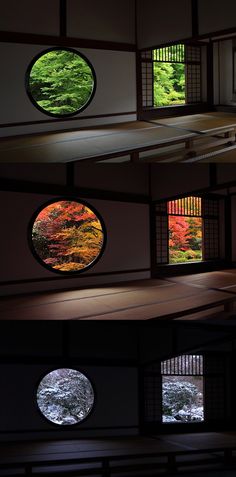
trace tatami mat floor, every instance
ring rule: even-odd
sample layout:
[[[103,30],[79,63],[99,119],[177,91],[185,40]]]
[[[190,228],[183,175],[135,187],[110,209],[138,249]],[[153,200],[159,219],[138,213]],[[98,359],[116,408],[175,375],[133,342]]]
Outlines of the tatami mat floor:
[[[160,319],[189,319],[199,319],[198,312],[203,312],[208,309],[213,313],[221,307],[222,312],[230,306],[232,311],[233,304],[236,300],[236,269],[208,273],[162,279],[142,280],[83,289],[62,291],[47,292],[11,297],[2,297],[0,304],[0,314],[1,320],[92,320],[137,320]]]

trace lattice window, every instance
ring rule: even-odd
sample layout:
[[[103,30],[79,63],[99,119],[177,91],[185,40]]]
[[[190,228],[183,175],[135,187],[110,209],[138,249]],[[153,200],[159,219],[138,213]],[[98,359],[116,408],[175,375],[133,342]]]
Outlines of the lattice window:
[[[160,421],[161,415],[161,376],[155,375],[157,376],[149,376],[144,377],[145,397],[145,418],[146,422],[156,422]]]
[[[161,371],[162,375],[169,375],[173,376],[178,375],[188,375],[192,376],[199,375],[203,375],[203,355],[181,355],[161,362]]]
[[[194,354],[190,355],[181,355],[161,362],[162,386],[162,423],[170,422],[179,423],[200,422],[204,421],[204,401],[203,396],[204,392],[203,373],[203,356]]]
[[[203,215],[206,216],[211,216],[218,217],[219,211],[219,202],[216,200],[208,199],[204,199],[203,204]]]
[[[203,355],[199,354],[185,354],[165,360],[161,362],[159,361],[144,367],[144,421],[149,428],[152,429],[152,424],[160,424],[163,420],[163,384],[166,383],[178,382],[184,386],[184,382],[188,382],[197,386],[199,391],[203,395],[197,397],[196,407],[204,406],[204,412],[202,409],[201,419],[189,419],[184,422],[216,421],[225,420],[227,412],[227,386],[225,376],[227,365],[227,359],[225,356],[218,354]],[[191,412],[195,413],[196,409],[191,408]]]
[[[202,102],[201,87],[201,46],[195,45],[189,45],[178,44],[156,49],[144,51],[141,54],[142,86],[142,104],[144,108],[149,107],[155,107],[154,88],[154,65],[160,63],[164,63],[172,65],[176,64],[183,65],[183,79],[185,83],[185,99],[182,98],[179,103],[173,100],[167,105],[175,105],[183,103],[190,104]]]
[[[162,386],[162,380],[160,370],[160,363],[151,365],[145,367],[144,374],[144,417],[146,423],[160,422],[162,414],[162,396],[161,392]]]
[[[219,213],[219,202],[216,200],[208,199],[204,199],[203,206],[203,214],[205,218],[204,223],[204,257],[206,260],[215,259],[219,258],[219,219],[218,221]]]
[[[200,260],[214,260],[219,258],[219,203],[218,199],[194,197],[195,196],[191,196],[170,201],[164,201],[156,204],[156,265],[171,263],[180,263],[182,262],[172,262],[172,256],[173,254],[169,246],[169,231],[173,225],[173,221],[178,222],[178,217],[186,217],[186,222],[191,218],[191,226],[198,227],[199,231],[199,240],[201,240],[202,245],[199,250],[202,250],[201,255],[199,251],[197,258],[193,257],[193,261]]]
[[[188,45],[185,50],[186,56],[186,61],[189,62],[200,62],[201,60],[201,48],[198,46],[192,45]]]
[[[182,44],[176,44],[178,45],[174,45],[162,48],[159,48],[152,51],[152,57],[153,61],[161,62],[176,63],[184,63],[185,61],[186,47]]]
[[[164,216],[160,215],[161,216],[156,216],[156,262],[159,263],[168,263],[168,217],[163,215]]]
[[[187,197],[171,201],[169,201],[167,206],[168,208],[168,213],[169,215],[173,215],[190,216],[201,217],[202,209],[202,202],[201,198],[197,197],[189,196],[191,197]]]
[[[200,64],[187,64],[186,67],[186,103],[188,104],[192,104],[201,102],[201,68]]]
[[[207,217],[204,221],[204,256],[205,260],[216,259],[219,257],[219,228],[218,219],[209,219]]]
[[[150,108],[153,104],[153,67],[152,63],[147,62],[143,62],[142,65],[142,97],[143,105],[146,107],[150,106]]]

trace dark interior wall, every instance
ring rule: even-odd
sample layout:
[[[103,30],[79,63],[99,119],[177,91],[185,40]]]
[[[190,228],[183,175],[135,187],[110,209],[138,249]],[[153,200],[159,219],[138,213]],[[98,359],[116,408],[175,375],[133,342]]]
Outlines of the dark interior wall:
[[[150,192],[149,187],[149,169],[147,164],[99,164],[89,165],[77,164],[75,167],[75,184],[79,187],[95,188],[99,190],[113,191],[116,192],[142,195],[148,197]]]
[[[10,43],[0,43],[0,53],[2,60],[2,73],[0,98],[2,105],[0,116],[0,136],[58,130],[99,124],[129,120],[135,119],[136,104],[135,53],[126,51],[115,51],[102,49],[80,48],[74,48],[86,56],[92,64],[95,70],[97,82],[96,90],[93,99],[86,109],[77,115],[71,121],[69,117],[63,121],[58,121],[37,109],[31,102],[26,92],[25,81],[27,69],[33,57],[54,45],[38,45]],[[103,118],[97,118],[100,114]],[[113,114],[117,116],[108,116]]]
[[[158,200],[182,194],[186,194],[195,190],[199,190],[210,186],[209,165],[205,164],[199,165],[187,165],[179,164],[159,165],[157,164],[152,166],[151,173],[152,194],[153,200]]]
[[[30,363],[41,360],[42,364],[46,359],[49,362],[58,361],[77,360],[81,363],[91,364],[91,363],[112,365],[114,364],[122,366],[123,364],[132,366],[137,363],[139,352],[138,338],[139,334],[139,323],[131,322],[108,322],[104,321],[92,323],[71,321],[69,322],[51,321],[45,322],[41,321],[29,322],[23,321],[19,322],[15,321],[10,323],[5,321],[0,321],[0,359],[2,364],[7,361],[15,364],[30,361]]]
[[[168,42],[180,40],[191,37],[192,35],[192,19],[191,0],[168,0],[164,2],[152,0],[142,1],[144,0],[138,0],[137,2],[138,48],[153,47]]]
[[[236,195],[234,195],[231,200],[231,211],[232,229],[232,261],[235,262],[236,262],[236,223],[235,219],[236,213]]]
[[[236,6],[234,0],[227,0],[223,2],[211,0],[198,0],[199,18],[199,33],[202,34],[211,33],[231,28],[235,28],[235,22]]]
[[[0,172],[5,186],[4,180],[8,180],[9,191],[1,192],[1,210],[2,226],[5,232],[1,237],[2,249],[9,252],[3,254],[0,274],[1,278],[1,294],[6,294],[55,289],[104,284],[118,281],[150,277],[149,211],[148,198],[150,192],[153,200],[171,198],[184,194],[212,190],[218,192],[217,187],[222,187],[223,198],[230,182],[236,179],[236,165],[218,165],[213,172],[209,165],[154,165],[150,168],[146,165],[131,165],[97,165],[92,167],[87,165],[75,165],[74,177],[75,192],[66,186],[67,176],[66,165],[34,165],[26,168],[19,165],[1,165]],[[49,199],[61,197],[65,194],[85,200],[99,212],[103,218],[107,229],[107,245],[101,259],[89,270],[71,278],[59,275],[44,268],[32,255],[27,238],[28,226],[33,213]],[[220,209],[220,257],[224,258],[225,247],[224,234],[224,203]],[[232,203],[232,229],[233,261],[235,261],[235,242],[234,197]],[[21,192],[15,192],[11,181],[16,180]],[[55,195],[50,194],[51,187],[59,186]]]
[[[232,359],[233,333],[226,326],[222,331],[219,326],[187,325],[183,322],[175,323],[94,323],[92,332],[90,323],[62,323],[56,322],[12,323],[2,322],[0,328],[0,357],[1,387],[0,404],[2,411],[0,430],[0,440],[47,439],[99,437],[117,435],[136,435],[140,429],[139,410],[142,403],[140,391],[141,379],[140,370],[146,365],[188,352],[203,353],[206,359],[207,384],[206,388],[208,420],[205,428],[213,422],[222,426],[222,419],[227,418],[224,426],[228,426],[234,409],[230,397],[234,388],[231,384],[233,364]],[[50,371],[60,367],[68,367],[82,371],[90,378],[96,392],[96,401],[93,412],[84,422],[71,428],[52,425],[43,418],[38,410],[35,399],[37,386],[41,378]],[[187,432],[187,427],[171,428],[166,432]]]
[[[230,183],[230,182],[235,180],[236,178],[236,164],[225,163],[221,163],[214,166],[216,171],[216,180],[217,184],[219,184]]]
[[[0,432],[0,440],[29,439],[65,438],[136,434],[138,430],[138,379],[137,368],[138,346],[137,331],[132,324],[123,323],[117,325],[105,323],[94,324],[91,332],[91,324],[85,323],[65,323],[53,322],[19,323],[15,322],[11,325],[2,322],[0,328],[0,349],[1,363],[0,368],[3,393],[1,393],[0,404],[4,410],[4,415],[1,419]],[[52,370],[61,367],[67,367],[81,371],[90,379],[95,391],[95,406],[91,414],[84,422],[72,427],[62,427],[49,423],[38,410],[36,399],[36,392],[39,382],[43,376]]]
[[[108,0],[90,0],[86,3],[81,0],[67,0],[66,21],[67,35],[75,38],[135,44],[135,0],[121,0],[115,5]],[[138,36],[138,46],[142,48],[154,46],[165,42],[176,41],[192,36],[192,12],[191,0],[169,0],[165,2],[152,0],[137,0]],[[0,30],[14,32],[33,33],[60,36],[60,0],[43,0],[39,3],[34,4],[29,0],[21,0],[20,4],[15,0],[10,0],[2,7],[0,23]],[[215,32],[235,27],[234,15],[236,9],[234,0],[227,0],[223,3],[212,0],[198,0],[198,12],[199,34],[205,34]]]
[[[148,200],[149,192],[149,168],[147,164],[99,164],[75,163],[72,168],[72,180],[74,187],[80,188],[93,189],[101,191],[111,192],[110,197],[115,193],[119,194],[128,194],[132,198],[138,197]],[[0,178],[12,181],[26,181],[29,183],[36,183],[44,185],[45,184],[67,186],[67,164],[35,164],[0,164]],[[12,190],[12,184],[9,184],[10,190]]]
[[[207,351],[220,351],[224,352],[230,350],[230,346],[227,341],[229,338],[229,334],[227,331],[223,331],[206,326],[202,327],[189,322],[185,324],[183,321],[174,324],[170,322],[165,324],[148,323],[143,329],[142,334],[142,339],[140,343],[140,354],[143,365],[158,359],[164,360],[174,356],[194,351],[198,351],[201,349]]]
[[[230,369],[230,373],[229,378],[231,382],[231,403],[233,403],[234,404],[236,399],[236,389],[235,372],[236,360],[236,356],[235,345],[232,351],[232,356]],[[235,429],[236,419],[236,410],[234,405],[232,407],[231,419],[232,421],[232,425]]]
[[[147,166],[126,165],[122,167],[119,165],[75,166],[74,179],[75,193],[66,188],[67,178],[66,166],[61,164],[47,164],[43,166],[36,164],[29,166],[1,164],[0,169],[0,175],[3,181],[7,179],[10,188],[9,192],[1,192],[2,202],[2,218],[7,234],[1,239],[3,247],[12,250],[5,257],[0,274],[2,285],[2,293],[12,293],[78,286],[112,282],[140,278],[148,278],[150,274],[149,215],[149,206],[141,201],[148,201],[149,184]],[[31,252],[27,238],[28,226],[33,213],[42,205],[52,198],[71,196],[83,200],[83,194],[79,194],[80,187],[86,192],[91,189],[96,198],[92,199],[93,195],[86,197],[85,201],[94,206],[103,218],[107,232],[107,245],[100,261],[88,271],[72,278],[62,276],[47,270],[37,262]],[[13,180],[17,182],[23,192],[12,192]],[[100,192],[107,191],[108,199],[99,199]],[[54,187],[59,187],[54,196],[50,195],[50,190]],[[23,280],[35,280],[35,283],[19,283]],[[26,193],[27,188],[31,191],[36,190],[36,184],[38,193]],[[20,282],[14,284],[5,282],[11,282],[16,280]],[[44,278],[51,280],[44,283]],[[39,193],[44,190],[44,194]]]
[[[147,204],[139,204],[124,202],[94,199],[86,199],[87,203],[95,208],[103,218],[107,232],[107,241],[104,253],[98,262],[89,270],[71,278],[64,277],[43,267],[35,258],[32,253],[28,242],[29,224],[31,217],[36,210],[54,196],[36,194],[1,192],[2,226],[6,232],[2,239],[2,248],[9,251],[2,258],[1,271],[2,293],[13,293],[35,291],[69,287],[82,286],[123,280],[149,277],[150,260],[149,231],[149,210]],[[44,283],[44,278],[51,280]],[[91,273],[96,276],[89,277]],[[125,272],[117,274],[117,272]],[[13,283],[16,279],[17,283]]]
[[[232,186],[234,181],[236,181],[236,164],[222,164],[155,164],[151,166],[151,180],[152,200],[159,200],[174,197],[183,194],[198,192],[216,192],[220,191],[221,185],[224,194],[231,182]]]
[[[72,429],[61,429],[45,420],[37,408],[36,397],[36,391],[40,380],[49,372],[58,368],[57,362],[46,365],[32,365],[28,364],[18,365],[0,365],[1,379],[4,390],[0,398],[0,404],[4,412],[1,419],[0,438],[7,439],[16,437],[19,432],[19,437],[32,438],[57,438],[84,437],[100,435],[134,434],[138,431],[137,371],[134,367],[83,365],[78,364],[74,363],[72,368],[77,369],[86,375],[91,381],[93,385],[96,399],[93,411],[87,419]],[[61,367],[68,367],[67,363]]]
[[[66,23],[68,36],[78,38],[128,43],[135,43],[135,34],[134,27],[135,23],[134,10],[134,0],[119,0],[114,8],[113,3],[108,0],[100,0],[99,3],[95,0],[90,0],[86,3],[81,0],[67,0],[67,19]],[[60,32],[60,0],[43,0],[36,4],[28,0],[22,0],[20,3],[16,0],[11,0],[5,4],[1,11],[0,30],[15,32],[33,33],[59,36]]]
[[[54,35],[58,36],[60,32],[60,0],[50,0],[50,2],[43,0],[39,2],[32,2],[29,0],[23,0],[19,2],[16,0],[10,0],[6,3],[4,2],[1,9],[0,30],[14,32],[31,33],[49,35]]]
[[[114,9],[114,3],[109,0],[91,0],[86,3],[82,0],[67,0],[67,28],[68,36],[98,40],[128,43],[135,43],[135,17],[134,13],[135,9],[135,0],[120,0],[116,3]]]
[[[205,35],[229,29],[235,29],[235,18],[236,8],[234,0],[228,0],[224,3],[212,0],[198,0],[194,2],[197,6],[197,10],[193,9],[191,0],[169,0],[165,2],[150,0],[145,2],[142,0],[137,0],[138,48],[148,48],[158,46],[163,44],[190,38],[194,35],[192,24],[194,24],[200,35]]]
[[[226,39],[222,41],[214,42],[213,47],[214,69],[214,104],[219,105],[229,105],[233,106],[235,99],[233,91],[233,39]],[[227,78],[227,81],[224,79]]]
[[[91,0],[87,3],[79,0],[67,0],[65,10],[61,8],[62,2],[56,0],[33,3],[29,0],[24,0],[20,3],[16,0],[10,0],[1,8],[0,29],[3,33],[0,37],[0,53],[2,64],[1,93],[0,98],[2,105],[0,116],[0,136],[46,131],[50,131],[123,121],[136,119],[136,72],[134,47],[135,41],[135,0],[122,0],[117,3],[115,10],[113,3],[108,0]],[[59,45],[61,34],[64,38],[63,45],[68,45],[66,37],[75,37],[70,46],[85,55],[92,64],[95,70],[97,82],[97,88],[93,99],[86,109],[71,119],[67,118],[63,121],[58,121],[40,111],[32,104],[27,95],[25,87],[25,77],[28,66],[34,57],[48,48]],[[14,32],[25,34],[24,38],[20,37],[14,37]],[[32,33],[40,36],[32,38]]]

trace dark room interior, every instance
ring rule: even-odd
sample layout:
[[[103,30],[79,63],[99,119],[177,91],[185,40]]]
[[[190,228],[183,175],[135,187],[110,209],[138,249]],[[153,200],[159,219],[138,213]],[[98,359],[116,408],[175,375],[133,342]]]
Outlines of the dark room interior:
[[[234,378],[236,326],[229,324],[186,323],[182,322],[114,323],[59,323],[25,322],[1,324],[1,380],[2,384],[1,407],[4,411],[1,418],[1,452],[0,465],[1,475],[59,475],[153,475],[176,472],[192,472],[200,469],[219,470],[234,468],[235,450],[235,391]],[[84,374],[92,384],[94,395],[92,409],[82,422],[69,422],[67,416],[59,416],[52,406],[49,415],[45,417],[45,409],[40,408],[38,396],[39,384],[47,374],[59,369],[74,370]],[[174,390],[182,404],[171,413],[165,394],[173,384],[166,384],[165,379],[173,380],[173,375],[176,381]],[[183,396],[178,390],[182,383],[186,386],[186,382],[195,393],[198,386],[197,401],[183,401]],[[60,395],[49,397],[56,407],[60,401]],[[50,390],[50,384],[44,397],[47,401]],[[203,381],[199,388],[199,375]],[[68,407],[66,412],[75,412]],[[199,366],[195,365],[198,357]]]
[[[40,0],[0,0],[0,56],[1,60],[0,117],[0,215],[1,219],[0,316],[0,368],[1,372],[0,415],[0,476],[55,477],[144,477],[161,475],[194,477],[234,477],[236,465],[235,363],[236,358],[236,1],[192,0]]]

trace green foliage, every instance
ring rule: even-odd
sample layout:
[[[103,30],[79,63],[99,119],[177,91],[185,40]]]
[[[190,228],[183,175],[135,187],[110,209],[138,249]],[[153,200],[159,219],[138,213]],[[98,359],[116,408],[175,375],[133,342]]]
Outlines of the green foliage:
[[[86,104],[90,97],[93,90],[94,83],[92,71],[90,67],[85,60],[76,53],[65,50],[53,50],[41,56],[34,64],[31,70],[29,80],[30,90],[33,97],[40,107],[53,114],[60,115],[73,113],[77,111]]]
[[[185,65],[180,63],[172,63],[154,62],[154,107],[171,105],[178,104],[185,104]]]
[[[190,249],[186,251],[176,250],[170,250],[170,263],[182,263],[192,261],[198,261],[202,260],[202,254],[201,250],[195,251]]]

